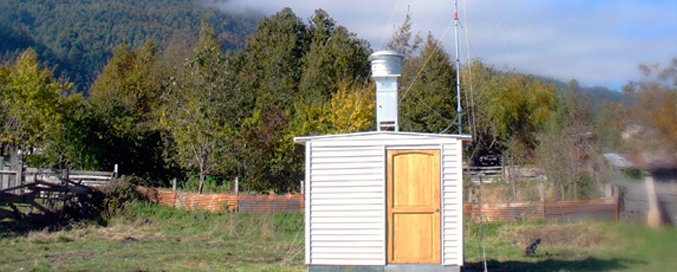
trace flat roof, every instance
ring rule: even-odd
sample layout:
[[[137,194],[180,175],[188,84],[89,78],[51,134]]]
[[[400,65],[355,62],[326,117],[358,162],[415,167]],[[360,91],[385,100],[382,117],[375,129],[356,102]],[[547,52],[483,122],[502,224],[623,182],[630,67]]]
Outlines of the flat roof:
[[[316,140],[323,140],[327,139],[344,138],[356,137],[365,136],[382,135],[401,136],[410,136],[417,137],[434,138],[455,139],[459,139],[463,141],[471,141],[473,137],[469,135],[447,134],[439,134],[429,133],[411,132],[389,131],[370,131],[368,132],[361,132],[338,134],[334,134],[311,136],[307,136],[295,137],[294,140],[296,143],[305,144],[305,142]]]

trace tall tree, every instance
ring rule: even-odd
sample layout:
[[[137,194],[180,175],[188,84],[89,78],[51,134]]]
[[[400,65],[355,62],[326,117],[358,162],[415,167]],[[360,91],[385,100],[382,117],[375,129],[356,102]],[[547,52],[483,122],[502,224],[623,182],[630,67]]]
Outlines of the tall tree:
[[[286,8],[272,16],[264,18],[258,26],[255,34],[249,38],[244,50],[237,54],[238,85],[242,87],[244,100],[241,106],[249,115],[241,124],[238,134],[237,149],[236,153],[240,167],[238,171],[243,179],[241,184],[253,190],[259,190],[268,186],[278,192],[286,192],[297,185],[302,175],[302,159],[293,143],[293,136],[303,135],[307,132],[313,133],[320,126],[330,126],[330,122],[336,122],[346,129],[354,129],[362,124],[356,113],[361,111],[361,101],[343,102],[340,115],[327,115],[325,109],[330,108],[335,95],[345,88],[351,89],[350,94],[345,96],[345,100],[363,97],[359,94],[353,96],[353,85],[363,85],[369,70],[367,59],[370,52],[367,43],[337,24],[324,10],[317,10],[307,25],[290,10]],[[301,124],[307,130],[292,128],[294,124]],[[346,119],[335,120],[339,116]],[[317,117],[323,120],[310,120]]]
[[[248,110],[265,109],[272,104],[283,110],[290,109],[298,91],[298,85],[302,72],[301,67],[303,56],[306,52],[309,44],[307,27],[299,17],[289,8],[285,8],[272,16],[263,18],[258,25],[255,34],[248,39],[245,48],[237,54],[237,65],[239,84],[245,92],[246,98],[242,106]]]
[[[230,143],[235,132],[237,123],[245,117],[241,108],[242,93],[236,83],[235,76],[227,58],[222,54],[221,49],[215,38],[213,30],[205,25],[201,31],[200,40],[195,49],[191,58],[187,59],[178,74],[169,81],[169,89],[164,98],[165,105],[161,120],[163,127],[168,130],[175,160],[183,169],[196,170],[199,176],[199,193],[202,193],[205,178],[209,175],[219,174],[232,160],[232,147]]]
[[[13,153],[19,149],[25,152],[31,152],[33,148],[44,148],[51,139],[63,132],[65,115],[80,101],[80,96],[70,94],[72,84],[54,78],[51,70],[39,68],[36,51],[29,49],[19,55],[14,65],[0,68],[0,123],[2,127],[0,133],[0,140],[5,150]]]
[[[367,76],[369,72],[369,65],[367,58],[371,52],[366,41],[357,38],[355,34],[350,32],[344,27],[337,24],[324,10],[318,9],[310,20],[308,28],[311,41],[308,50],[303,56],[302,74],[299,84],[299,94],[305,98],[318,98],[325,101],[331,98],[332,93],[338,90],[341,81],[351,81],[362,82]]]
[[[407,61],[409,67],[407,71],[412,73],[403,74],[401,82],[400,101],[401,117],[400,126],[402,130],[409,131],[439,133],[454,122],[455,118],[456,93],[455,70],[440,41],[429,34],[419,55]]]
[[[166,88],[163,84],[164,76],[158,62],[158,50],[154,41],[150,39],[144,46],[131,50],[125,45],[119,46],[114,55],[92,86],[88,102],[90,117],[83,116],[82,122],[92,117],[96,122],[87,121],[91,126],[90,131],[98,136],[98,151],[92,150],[96,156],[102,156],[95,160],[98,164],[97,168],[104,169],[112,169],[115,164],[119,164],[121,173],[137,175],[155,183],[167,178],[168,172],[162,160],[163,148],[161,137],[161,130],[158,125],[158,110],[162,104],[160,98]]]

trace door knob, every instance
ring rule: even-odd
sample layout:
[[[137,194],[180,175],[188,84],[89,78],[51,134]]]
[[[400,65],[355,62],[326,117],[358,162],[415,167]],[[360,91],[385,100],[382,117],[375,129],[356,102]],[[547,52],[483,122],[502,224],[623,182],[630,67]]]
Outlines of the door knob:
[[[439,208],[435,208],[435,213],[439,213],[440,209],[439,211]]]

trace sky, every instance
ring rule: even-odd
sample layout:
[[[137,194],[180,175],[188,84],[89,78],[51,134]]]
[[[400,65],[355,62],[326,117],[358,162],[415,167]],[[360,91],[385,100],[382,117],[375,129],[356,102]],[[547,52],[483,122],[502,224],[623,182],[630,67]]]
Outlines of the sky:
[[[458,0],[461,63],[476,59],[499,70],[512,69],[519,72],[549,77],[567,82],[571,79],[577,79],[582,87],[602,86],[617,91],[629,81],[640,80],[642,76],[637,67],[641,64],[667,66],[672,58],[677,58],[677,0],[617,0],[613,1],[603,0],[547,0]],[[455,55],[456,46],[454,30],[454,0],[428,0],[412,1],[400,0],[205,0],[228,12],[258,11],[270,16],[286,7],[291,8],[297,16],[307,20],[320,8],[326,11],[338,24],[344,26],[360,38],[369,41],[373,50],[383,50],[389,39],[404,20],[408,9],[411,13],[414,33],[419,33],[424,37],[429,33],[442,42],[450,55]]]

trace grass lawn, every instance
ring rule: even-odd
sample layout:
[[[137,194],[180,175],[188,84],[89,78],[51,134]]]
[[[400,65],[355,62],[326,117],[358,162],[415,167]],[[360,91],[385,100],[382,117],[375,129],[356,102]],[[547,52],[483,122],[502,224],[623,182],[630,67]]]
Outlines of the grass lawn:
[[[25,233],[0,232],[0,271],[269,271],[305,271],[303,248],[304,244],[303,215],[255,215],[224,213],[189,212],[137,202],[129,206],[125,214],[114,217],[104,226],[91,223],[74,226],[71,230],[51,232],[44,230]],[[489,223],[482,225],[468,221],[465,236],[466,259],[465,271],[483,271],[482,227],[489,271],[673,271],[677,266],[677,228],[654,229],[625,223],[549,223],[539,222],[517,223]],[[536,251],[539,257],[525,257],[522,252],[525,245],[536,238],[542,238],[542,243]]]
[[[525,222],[527,223],[487,223],[483,225],[485,237],[484,241],[488,271],[674,271],[677,267],[677,229],[673,227],[658,229],[652,229],[645,226],[614,222],[600,223],[596,222],[566,223]],[[484,271],[481,226],[476,223],[467,223],[465,244],[466,254],[466,265],[464,271]],[[536,251],[539,257],[524,257],[523,252],[525,246],[536,238],[541,238],[542,242]]]
[[[80,226],[68,231],[49,232],[45,231],[34,231],[26,234],[4,233],[0,241],[0,271],[275,271],[304,271],[303,256],[304,237],[302,227],[303,215],[256,215],[225,213],[187,212],[149,204],[135,203],[126,215],[113,218],[106,227],[91,224]]]

